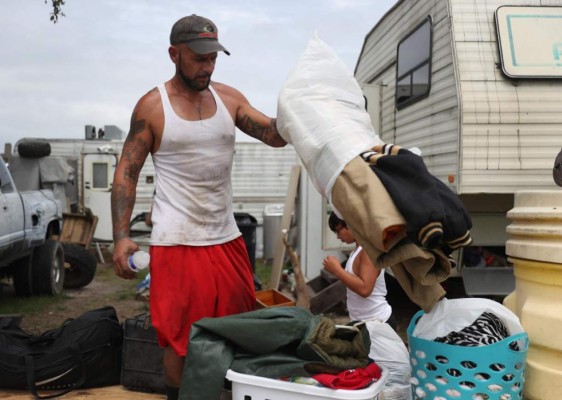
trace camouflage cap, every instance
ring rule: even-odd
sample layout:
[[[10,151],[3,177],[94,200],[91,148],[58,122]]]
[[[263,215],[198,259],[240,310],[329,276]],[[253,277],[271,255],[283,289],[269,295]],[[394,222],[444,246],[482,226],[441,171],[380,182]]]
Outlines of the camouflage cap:
[[[206,18],[192,14],[191,16],[187,16],[180,19],[173,25],[170,36],[170,45],[185,44],[193,51],[198,54],[207,54],[222,51],[229,55],[231,54],[218,42],[218,30],[216,26],[213,22]]]

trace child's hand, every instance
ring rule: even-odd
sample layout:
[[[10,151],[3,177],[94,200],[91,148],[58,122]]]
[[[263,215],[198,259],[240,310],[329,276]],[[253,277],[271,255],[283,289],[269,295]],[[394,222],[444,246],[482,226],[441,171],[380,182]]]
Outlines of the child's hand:
[[[344,271],[339,260],[337,257],[331,255],[326,257],[323,261],[323,265],[324,269],[337,277],[339,277],[338,272]]]

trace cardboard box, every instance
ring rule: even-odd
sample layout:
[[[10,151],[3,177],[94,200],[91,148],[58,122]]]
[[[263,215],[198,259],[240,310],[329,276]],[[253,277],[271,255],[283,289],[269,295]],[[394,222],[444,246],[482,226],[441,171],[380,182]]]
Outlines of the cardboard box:
[[[256,309],[260,309],[269,307],[284,306],[295,306],[295,301],[277,290],[273,289],[266,290],[256,291],[256,298],[257,300],[256,305]]]

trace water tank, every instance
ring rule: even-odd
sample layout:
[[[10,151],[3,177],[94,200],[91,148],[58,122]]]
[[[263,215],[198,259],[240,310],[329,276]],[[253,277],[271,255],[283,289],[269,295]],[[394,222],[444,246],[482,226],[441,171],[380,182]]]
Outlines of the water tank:
[[[510,236],[506,244],[506,253],[513,264],[516,282],[514,291],[504,300],[504,304],[520,318],[523,327],[528,334],[530,344],[527,357],[526,378],[523,395],[526,400],[560,400],[562,392],[562,343],[560,334],[562,330],[562,258],[562,191],[545,191],[522,191],[515,194],[514,208],[508,212],[507,216],[512,222],[507,228],[507,232]]]
[[[263,243],[264,245],[263,254],[264,259],[274,259],[276,245],[281,233],[281,225],[284,208],[284,204],[271,204],[264,207],[263,222]]]

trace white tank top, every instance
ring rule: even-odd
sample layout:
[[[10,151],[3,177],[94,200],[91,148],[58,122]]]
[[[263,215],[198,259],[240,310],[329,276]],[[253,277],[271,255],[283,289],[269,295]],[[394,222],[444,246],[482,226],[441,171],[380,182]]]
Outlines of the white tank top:
[[[241,235],[233,215],[231,176],[235,137],[235,124],[230,114],[214,89],[209,86],[217,107],[216,113],[210,118],[198,121],[189,121],[181,118],[174,112],[164,85],[159,85],[158,89],[162,99],[164,118],[164,126],[160,148],[152,156],[156,174],[155,193],[152,218],[153,224],[150,243],[154,245],[187,245],[200,246],[225,243]]]
[[[389,319],[392,313],[392,309],[386,299],[387,291],[384,276],[384,268],[377,278],[373,291],[370,296],[365,298],[357,294],[351,290],[347,288],[347,306],[350,318],[353,320],[378,320],[385,322]],[[358,246],[350,256],[346,263],[345,270],[355,276],[352,266],[357,255],[362,251],[362,247]]]

